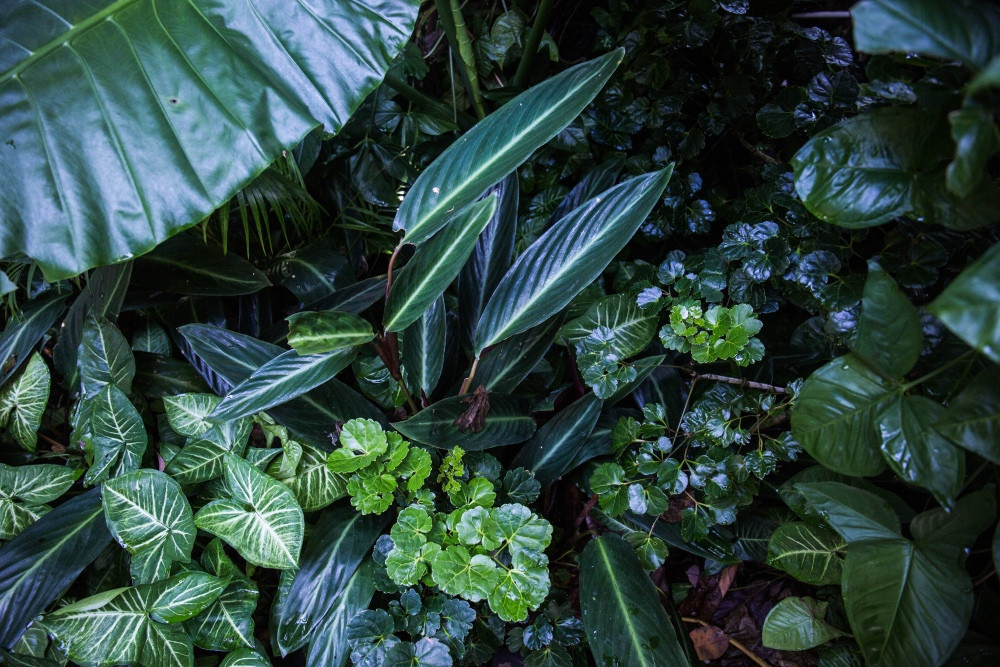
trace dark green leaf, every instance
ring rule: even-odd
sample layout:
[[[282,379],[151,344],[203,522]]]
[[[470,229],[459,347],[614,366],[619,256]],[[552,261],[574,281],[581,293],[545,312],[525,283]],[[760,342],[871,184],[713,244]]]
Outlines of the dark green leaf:
[[[355,283],[354,272],[348,259],[338,251],[330,240],[323,240],[300,249],[291,251],[280,255],[271,271],[272,281],[287,288],[302,304],[309,304],[331,295],[340,289],[348,287]]]
[[[536,432],[530,441],[522,447],[511,465],[515,467],[522,467],[532,471],[540,484],[545,487],[570,470],[570,466],[577,460],[580,451],[585,445],[599,418],[603,402],[592,393],[588,393],[558,413]]]
[[[877,474],[884,468],[884,460],[880,451],[881,437],[877,427],[877,416],[886,408],[899,390],[868,367],[859,357],[850,354],[833,360],[813,373],[805,382],[791,413],[792,434],[808,453],[825,466],[847,475],[868,476]]]
[[[658,327],[658,318],[655,313],[643,312],[637,304],[635,298],[624,294],[619,294],[601,299],[588,309],[585,314],[567,323],[559,332],[559,336],[572,346],[601,327],[605,327],[614,332],[614,337],[606,353],[615,355],[620,360],[624,360],[642,351],[652,340]]]
[[[290,589],[283,602],[277,624],[275,638],[277,646],[283,656],[306,644],[331,612],[336,613],[335,605],[349,585],[355,572],[385,526],[386,518],[375,515],[363,515],[354,510],[346,501],[325,510],[306,544]]]
[[[369,558],[362,562],[344,587],[331,608],[311,637],[306,654],[306,667],[345,667],[350,651],[346,636],[347,626],[351,619],[367,609],[375,592],[375,562]]]
[[[474,201],[488,188],[502,179],[573,120],[598,93],[622,60],[625,51],[617,50],[602,57],[571,68],[516,97],[464,135],[436,159],[420,176],[407,193],[393,223],[393,230],[406,230],[405,242],[420,244],[451,220],[455,213]]]
[[[839,585],[841,580],[843,560],[847,545],[846,541],[833,531],[821,526],[815,526],[802,522],[794,522],[780,525],[772,535],[768,548],[767,564],[790,574],[799,580],[814,585]]]
[[[595,280],[633,235],[660,197],[672,173],[672,166],[664,170],[636,177],[610,189],[567,214],[528,248],[518,259],[499,285],[485,308],[477,328],[474,349],[478,357],[485,348],[541,323],[560,311],[586,286]]]
[[[968,265],[927,308],[936,316],[958,337],[996,362],[1000,364],[1000,243],[996,243],[976,261]]]
[[[496,194],[492,194],[484,199],[469,206],[429,240],[421,245],[394,280],[386,300],[383,322],[387,331],[401,331],[417,320],[426,309],[431,306],[458,275],[474,248],[479,235],[490,221],[496,210],[498,199]]]
[[[415,395],[429,397],[437,385],[443,369],[445,358],[446,312],[444,297],[442,294],[409,326],[402,332],[401,349],[403,371],[410,390]]]
[[[528,330],[510,337],[501,343],[486,350],[481,356],[476,377],[477,384],[481,383],[491,391],[510,393],[528,376],[552,345],[562,322],[562,317],[558,316]]]
[[[987,160],[1000,148],[1000,138],[990,110],[985,109],[966,108],[949,113],[952,138],[957,146],[954,158],[946,170],[946,183],[949,191],[962,198],[968,197],[982,180],[986,169]]]
[[[610,534],[593,539],[583,551],[580,568],[580,599],[583,621],[588,637],[591,652],[597,664],[616,663],[622,667],[684,666],[690,664],[665,610],[660,602],[659,593],[642,568],[632,548],[620,537]]]
[[[234,253],[223,254],[222,249],[208,245],[195,234],[188,233],[180,235],[160,244],[151,252],[136,260],[136,266],[132,280],[133,285],[157,291],[163,291],[186,295],[205,296],[234,296],[255,293],[271,284],[265,275],[245,259]]]
[[[62,311],[67,297],[59,296],[31,302],[18,314],[10,318],[0,336],[0,386],[4,385],[14,373],[28,358],[32,349],[52,326]],[[73,365],[75,369],[75,355]]]
[[[984,68],[1000,51],[1000,10],[988,3],[976,2],[939,2],[935,0],[864,0],[852,8],[855,45],[858,50],[870,53],[916,53],[950,61],[957,60],[974,69]]]
[[[94,489],[61,505],[27,528],[0,550],[0,646],[11,648],[34,618],[54,602],[111,541],[111,536],[106,528],[99,490]]]
[[[339,289],[328,296],[307,304],[306,307],[316,310],[337,310],[356,314],[360,314],[385,295],[386,275],[369,278],[348,286]]]
[[[196,7],[183,1],[159,9],[127,3],[69,8],[62,12],[37,5],[5,6],[0,22],[16,31],[24,48],[4,52],[0,65],[2,135],[16,148],[0,166],[8,215],[0,242],[0,257],[22,252],[36,260],[49,280],[74,276],[93,266],[111,264],[144,252],[210,214],[287,149],[291,149],[320,122],[329,133],[338,131],[361,101],[382,80],[392,59],[410,36],[416,15],[417,4],[400,0],[359,7],[346,13],[340,4],[309,7],[270,0],[251,13],[238,13],[228,6]],[[56,144],[46,137],[62,137]]]
[[[226,556],[222,541],[214,538],[205,548],[200,563],[210,573],[229,582],[218,597],[195,617],[186,622],[186,628],[196,646],[209,650],[225,651],[253,648],[255,643],[253,614],[256,608],[259,595],[257,585]]]
[[[862,299],[862,308],[857,327],[857,335],[854,342],[853,351],[868,361],[887,377],[902,377],[912,369],[919,357],[923,342],[923,334],[919,315],[916,309],[899,289],[894,280],[875,261],[871,261]]]
[[[935,425],[937,430],[958,445],[995,463],[1000,463],[1000,368],[990,367],[980,373],[961,391]]]
[[[374,339],[375,335],[370,324],[356,315],[340,311],[307,311],[294,314],[286,318],[289,324],[288,344],[301,355],[319,354],[364,344]]]
[[[482,430],[477,431],[472,428],[461,430],[454,422],[469,409],[470,405],[463,402],[463,397],[450,397],[433,404],[406,420],[393,423],[393,427],[409,439],[441,449],[461,448],[467,451],[486,449],[524,442],[535,432],[536,426],[526,403],[522,399],[505,394],[491,393],[488,398],[489,408]]]
[[[804,496],[807,501],[849,544],[875,540],[892,540],[900,536],[900,524],[897,515],[886,502],[872,493],[837,482],[814,482],[797,484],[795,488]]]
[[[906,481],[926,489],[944,506],[950,508],[961,489],[965,479],[965,454],[932,428],[945,415],[945,408],[929,399],[921,396],[905,396],[891,402],[878,419],[882,437],[882,452],[893,471]]]

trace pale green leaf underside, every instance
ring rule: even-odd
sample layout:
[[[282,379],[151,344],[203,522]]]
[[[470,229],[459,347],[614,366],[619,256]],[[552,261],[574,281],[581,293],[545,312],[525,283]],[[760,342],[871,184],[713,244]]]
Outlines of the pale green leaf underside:
[[[0,14],[0,40],[9,46],[0,53],[0,134],[6,153],[0,164],[0,208],[5,212],[0,231],[0,257],[22,252],[38,261],[48,279],[64,278],[147,251],[176,232],[204,218],[319,123],[332,133],[338,131],[361,101],[376,86],[413,28],[417,4],[407,0],[380,2],[325,0],[310,3],[269,0],[211,3],[182,0],[102,0],[86,3],[63,0],[46,3],[5,3]]]

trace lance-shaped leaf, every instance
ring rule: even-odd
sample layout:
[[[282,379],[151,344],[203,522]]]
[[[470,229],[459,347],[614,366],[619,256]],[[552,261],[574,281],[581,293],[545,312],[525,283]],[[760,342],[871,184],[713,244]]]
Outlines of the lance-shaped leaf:
[[[196,234],[187,233],[173,238],[157,246],[154,251],[136,260],[132,284],[139,287],[185,295],[208,296],[234,296],[255,293],[271,284],[263,273],[246,260],[235,253],[223,253],[222,249],[207,244]]]
[[[826,585],[840,585],[844,555],[848,544],[836,533],[824,527],[803,522],[791,522],[780,526],[772,534],[768,545],[767,564],[790,574],[800,581],[819,586]]]
[[[48,401],[51,382],[50,373],[47,365],[38,353],[34,353],[24,371],[12,382],[0,389],[0,428],[6,428],[12,437],[27,451],[34,452],[37,444],[37,431],[41,423],[41,419]]]
[[[476,326],[488,299],[513,262],[514,243],[517,226],[517,209],[519,193],[518,177],[513,172],[492,188],[498,195],[498,206],[491,219],[479,237],[472,253],[461,270],[458,281],[459,311],[462,345],[471,346]]]
[[[226,454],[225,459],[226,486],[231,498],[209,502],[195,516],[195,524],[201,529],[218,536],[238,551],[248,562],[265,567],[283,569],[296,568],[304,534],[304,519],[302,511],[290,489],[259,471],[251,464],[231,454]]]
[[[324,354],[303,356],[292,350],[287,351],[267,362],[234,388],[213,411],[208,418],[217,423],[251,415],[287,402],[330,380],[353,360],[355,352],[352,348]]]
[[[658,317],[654,314],[642,311],[637,304],[635,298],[624,294],[619,294],[602,299],[589,308],[585,314],[567,323],[559,332],[559,336],[571,346],[592,333],[599,327],[606,327],[615,333],[607,352],[623,360],[640,352],[652,341],[658,327]]]
[[[33,620],[64,592],[86,566],[90,564],[111,541],[105,522],[99,490],[94,489],[62,504],[30,526],[0,550],[0,646],[9,648],[14,644]]]
[[[375,515],[362,515],[352,508],[349,503],[344,502],[326,510],[313,530],[290,588],[282,603],[274,637],[283,656],[304,645],[324,620],[348,585],[353,575],[385,526],[386,518]]]
[[[336,310],[356,314],[360,314],[385,295],[386,275],[372,277],[341,288],[331,294],[316,301],[306,304],[308,308],[318,310]]]
[[[808,597],[799,598],[793,597],[781,600],[768,614],[765,620],[761,638],[762,644],[769,648],[783,650],[804,651],[846,634],[824,621],[828,604]]]
[[[109,474],[118,475],[138,468],[148,443],[148,437],[141,416],[125,394],[116,386],[108,384],[84,404],[89,409],[87,424],[81,428],[88,434],[86,452],[90,466],[84,478],[85,484],[93,484],[107,478]]]
[[[0,463],[0,540],[11,540],[26,528],[51,510],[47,503],[56,500],[67,490],[79,476],[79,471],[58,465],[42,464],[13,467]]]
[[[189,562],[196,532],[191,508],[179,484],[165,473],[156,470],[144,469],[122,475],[106,482],[101,491],[106,520],[113,535],[131,554],[130,572],[137,583],[150,583],[168,577],[172,562]]]
[[[475,378],[477,384],[483,384],[488,390],[504,393],[510,393],[528,376],[552,345],[563,322],[563,317],[560,315],[519,334],[514,335],[484,352],[481,358]]]
[[[522,447],[511,467],[522,467],[532,471],[536,479],[544,487],[569,470],[594,428],[600,415],[603,402],[592,393],[588,393],[563,410],[558,413],[536,432],[532,439]]]
[[[536,426],[527,404],[521,399],[510,395],[491,393],[488,398],[489,406],[481,431],[470,428],[463,430],[454,422],[470,409],[470,404],[463,402],[463,397],[452,397],[436,402],[407,420],[393,423],[393,427],[409,439],[442,449],[450,449],[457,446],[467,451],[485,449],[524,442],[535,432]]]
[[[497,288],[487,305],[477,327],[474,349],[478,357],[483,349],[542,322],[561,310],[585,287],[595,280],[631,238],[659,199],[672,173],[672,166],[664,170],[636,177],[608,190],[569,213],[532,244],[518,259]]]
[[[350,648],[346,635],[347,626],[353,618],[367,609],[375,592],[375,562],[370,558],[363,561],[352,576],[337,598],[332,607],[311,637],[306,654],[306,667],[345,667],[350,652]]]
[[[497,195],[493,193],[456,215],[455,219],[429,241],[420,246],[394,280],[386,301],[383,321],[386,331],[401,331],[414,322],[444,291],[458,275],[473,249],[480,234],[489,222],[497,207]]]
[[[87,396],[93,396],[106,385],[113,385],[126,394],[130,393],[132,380],[136,370],[134,357],[127,341],[122,333],[109,321],[96,315],[90,315],[84,324],[78,361],[83,392]]]
[[[301,355],[326,353],[363,344],[372,340],[375,336],[371,326],[366,320],[347,312],[329,310],[316,312],[311,311],[295,313],[287,318],[289,325],[288,344]]]
[[[209,650],[223,651],[254,647],[254,623],[253,616],[259,594],[257,585],[229,559],[220,540],[214,538],[206,547],[201,558],[201,565],[211,574],[228,582],[218,597],[196,616],[185,623],[194,645]]]
[[[976,261],[966,267],[959,275],[928,307],[955,335],[996,362],[1000,364],[1000,243],[997,243]]]
[[[661,604],[657,590],[642,567],[631,546],[620,537],[611,534],[593,539],[583,552],[580,569],[580,599],[584,626],[587,632],[591,652],[598,665],[614,660],[623,667],[651,667],[663,665],[679,666],[690,665],[669,617]]]
[[[304,512],[319,510],[347,495],[347,479],[342,475],[332,472],[327,465],[327,453],[308,444],[301,444],[302,455],[294,476],[283,482],[292,490]]]
[[[809,454],[827,467],[851,476],[869,476],[877,474],[884,468],[885,463],[880,451],[881,436],[877,428],[876,418],[898,392],[898,388],[870,369],[859,357],[850,354],[831,361],[816,371],[806,380],[791,414],[792,434]]]
[[[32,349],[52,326],[63,311],[66,299],[65,295],[29,302],[23,310],[8,319],[0,338],[0,386],[4,385],[8,380],[29,356]]]
[[[416,245],[430,238],[459,211],[477,199],[485,190],[509,174],[573,120],[600,91],[623,58],[624,51],[619,49],[600,58],[575,66],[519,95],[463,135],[433,162],[418,178],[404,198],[393,224],[393,230],[406,230],[405,241]]]
[[[411,392],[416,396],[430,396],[437,384],[442,372],[445,359],[446,325],[446,312],[444,296],[440,295],[414,322],[403,331],[400,344],[404,375]]]
[[[853,346],[853,351],[871,363],[887,377],[900,377],[909,372],[918,360],[923,342],[922,328],[917,310],[900,290],[895,282],[875,261],[871,261],[862,299],[862,308],[857,327],[857,334]]]
[[[22,252],[37,260],[48,280],[64,278],[141,253],[205,217],[258,174],[285,149],[290,149],[318,124],[335,133],[378,82],[412,31],[417,5],[403,0],[346,6],[334,1],[309,6],[269,0],[246,12],[228,4],[199,6],[180,0],[160,6],[122,2],[59,6],[5,5],[0,20],[6,39],[16,39],[21,48],[5,50],[0,60],[0,132],[16,149],[0,166],[4,220],[0,234],[0,257]]]
[[[65,650],[70,660],[85,667],[102,665],[133,664],[151,667],[190,667],[193,663],[193,648],[190,638],[179,623],[197,614],[215,599],[226,585],[224,581],[205,573],[189,572],[151,584],[110,590],[61,608],[43,617],[42,625]]]

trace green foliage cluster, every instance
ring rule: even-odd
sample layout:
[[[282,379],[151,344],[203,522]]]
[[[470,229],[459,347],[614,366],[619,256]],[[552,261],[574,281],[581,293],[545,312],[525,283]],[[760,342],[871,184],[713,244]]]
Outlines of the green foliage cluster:
[[[986,0],[869,0],[817,3],[819,15],[790,0],[610,0],[583,4],[568,18],[555,2],[332,1],[313,8],[259,0],[253,21],[230,2],[160,11],[124,2],[72,9],[26,4],[0,10],[25,47],[0,54],[0,299],[0,663],[25,666],[260,667],[272,664],[448,667],[519,659],[530,667],[600,664],[695,665],[707,648],[685,623],[693,616],[719,626],[728,665],[740,660],[898,666],[997,662],[1000,446],[1000,237],[996,155],[1000,148],[1000,11]]]

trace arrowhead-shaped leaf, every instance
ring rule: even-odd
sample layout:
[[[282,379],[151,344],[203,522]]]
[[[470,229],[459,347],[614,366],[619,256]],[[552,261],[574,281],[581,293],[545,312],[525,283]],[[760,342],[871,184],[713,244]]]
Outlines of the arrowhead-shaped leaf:
[[[289,488],[259,471],[251,464],[231,454],[226,454],[225,459],[226,486],[231,498],[209,502],[195,516],[195,524],[201,529],[218,536],[238,551],[247,561],[263,567],[286,569],[298,567],[298,559],[304,533],[304,519],[302,511]]]
[[[826,585],[839,585],[841,581],[843,561],[847,543],[836,533],[820,525],[813,525],[802,522],[791,522],[779,526],[772,535],[768,547],[767,564],[790,574],[800,581],[819,586]]]
[[[995,463],[1000,463],[1000,369],[994,366],[985,369],[978,375],[959,393],[936,423],[936,430],[964,449],[975,453]]]
[[[919,357],[923,342],[923,334],[918,312],[891,277],[874,262],[870,262],[868,278],[863,292],[861,313],[857,327],[857,334],[852,351],[870,362],[887,377],[902,377],[912,369]]]
[[[0,540],[11,540],[26,528],[51,510],[47,503],[55,500],[68,490],[79,475],[79,471],[63,466],[51,464],[41,464],[13,467],[0,463]]]
[[[0,428],[6,428],[12,437],[27,451],[34,452],[37,444],[37,431],[41,423],[41,419],[49,398],[51,379],[48,367],[42,358],[38,353],[34,353],[25,369],[16,379],[0,389]]]

